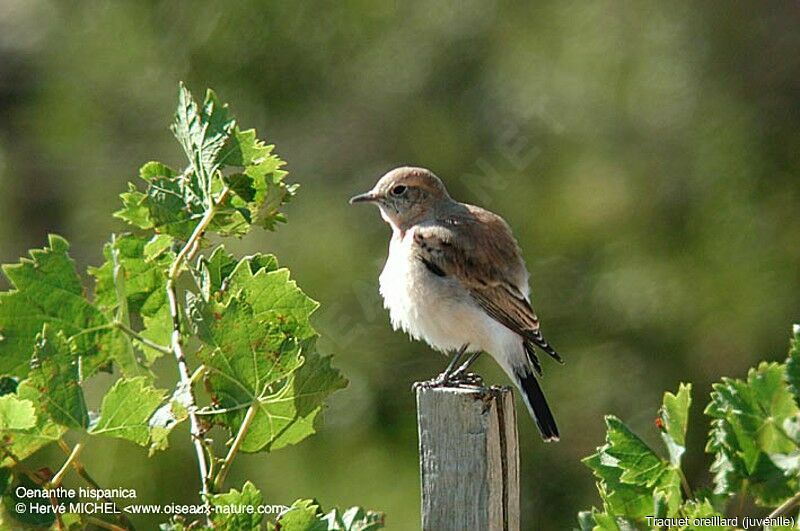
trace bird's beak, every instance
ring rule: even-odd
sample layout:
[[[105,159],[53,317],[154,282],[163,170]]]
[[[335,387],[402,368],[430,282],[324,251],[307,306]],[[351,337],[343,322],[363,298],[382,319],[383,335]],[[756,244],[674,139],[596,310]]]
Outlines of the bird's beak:
[[[377,194],[372,191],[368,191],[370,192],[363,193],[355,196],[350,199],[348,203],[352,204],[364,202],[377,202],[379,198]]]

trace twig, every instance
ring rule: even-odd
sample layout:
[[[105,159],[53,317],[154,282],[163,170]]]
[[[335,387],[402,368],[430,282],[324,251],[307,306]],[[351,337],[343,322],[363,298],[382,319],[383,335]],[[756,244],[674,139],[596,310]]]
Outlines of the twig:
[[[206,509],[206,519],[210,526],[210,476],[203,431],[198,417],[196,413],[196,400],[192,387],[192,378],[186,360],[182,343],[180,310],[176,288],[176,282],[180,274],[183,263],[192,259],[200,247],[200,241],[217,212],[218,206],[227,196],[230,188],[224,187],[217,201],[213,202],[200,221],[185,244],[176,257],[169,270],[166,287],[173,327],[171,338],[171,347],[177,363],[181,386],[185,388],[188,397],[186,405],[190,422],[190,431],[195,450],[201,482],[201,496]]]
[[[200,365],[194,372],[191,376],[190,380],[192,384],[194,384],[198,382],[201,377],[205,374],[206,370],[206,366],[204,365]]]
[[[209,416],[223,414],[241,410],[252,406],[254,402],[249,402],[226,408],[198,409],[195,414],[202,416],[209,415]]]
[[[793,508],[800,503],[800,493],[797,493],[792,497],[787,500],[769,514],[768,518],[772,519],[782,515],[789,512]]]
[[[678,466],[678,470],[681,481],[682,486],[685,495],[687,499],[693,498],[692,490],[684,473],[682,469]]]
[[[114,325],[134,339],[138,341],[144,345],[160,352],[163,354],[171,354],[172,350],[168,347],[157,343],[143,336],[139,333],[135,331],[121,321],[116,321]]]
[[[51,479],[44,488],[50,489],[57,487],[61,484],[67,472],[80,455],[84,448],[83,443],[77,443],[72,449],[67,459],[59,470]]]
[[[218,492],[222,489],[224,482],[233,460],[239,450],[244,439],[256,415],[257,410],[255,404],[249,406],[241,425],[233,442],[232,443],[228,453],[224,459],[216,476],[214,486]]]

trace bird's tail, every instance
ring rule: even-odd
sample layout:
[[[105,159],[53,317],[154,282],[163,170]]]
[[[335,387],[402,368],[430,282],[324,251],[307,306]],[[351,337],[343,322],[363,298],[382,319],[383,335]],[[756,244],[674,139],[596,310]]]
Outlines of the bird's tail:
[[[526,364],[525,366],[515,367],[514,372],[515,382],[521,391],[525,402],[545,442],[559,441],[559,433],[557,425],[543,392],[535,376],[530,367]]]

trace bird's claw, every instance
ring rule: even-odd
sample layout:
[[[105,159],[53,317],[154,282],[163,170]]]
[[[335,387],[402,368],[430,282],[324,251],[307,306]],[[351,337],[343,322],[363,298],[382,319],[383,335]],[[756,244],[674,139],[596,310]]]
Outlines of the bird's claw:
[[[457,387],[461,385],[468,385],[482,387],[483,383],[482,377],[476,373],[457,372],[449,374],[442,373],[430,380],[422,382],[416,382],[413,387],[415,390],[419,388],[426,388],[449,387],[447,386]]]

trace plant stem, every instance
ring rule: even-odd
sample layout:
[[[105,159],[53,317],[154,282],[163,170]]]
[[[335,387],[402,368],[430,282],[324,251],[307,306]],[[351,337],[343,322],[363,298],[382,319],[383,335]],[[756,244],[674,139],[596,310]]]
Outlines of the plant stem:
[[[693,498],[693,494],[691,488],[685,475],[682,469],[678,468],[679,475],[681,480],[681,482],[686,498],[689,499]]]
[[[54,488],[59,486],[63,480],[70,467],[72,467],[74,462],[77,460],[84,448],[83,443],[77,443],[72,449],[67,459],[59,470],[51,479],[47,484],[45,488]]]
[[[219,471],[216,476],[214,486],[217,491],[222,489],[224,482],[233,460],[238,452],[245,437],[256,415],[256,405],[252,404],[248,409],[235,438],[226,456],[223,461]]]
[[[144,345],[165,354],[171,354],[172,350],[168,347],[157,343],[143,336],[139,333],[135,331],[121,321],[115,321],[115,326],[130,336]]]
[[[769,514],[768,518],[775,518],[789,512],[791,509],[800,503],[800,493],[795,494],[795,495],[784,502],[782,504]]]
[[[181,267],[184,262],[192,259],[200,247],[200,241],[217,212],[218,206],[226,198],[230,188],[224,187],[217,201],[213,202],[200,221],[170,267],[166,284],[166,289],[173,326],[171,337],[171,348],[177,363],[180,380],[179,384],[185,388],[188,399],[187,407],[190,424],[190,431],[195,450],[201,482],[201,496],[206,509],[206,520],[210,526],[210,502],[209,495],[211,491],[209,471],[209,465],[206,454],[206,447],[203,430],[196,412],[196,400],[192,387],[192,378],[188,367],[183,349],[181,331],[181,314],[176,287],[176,283],[181,271]]]

